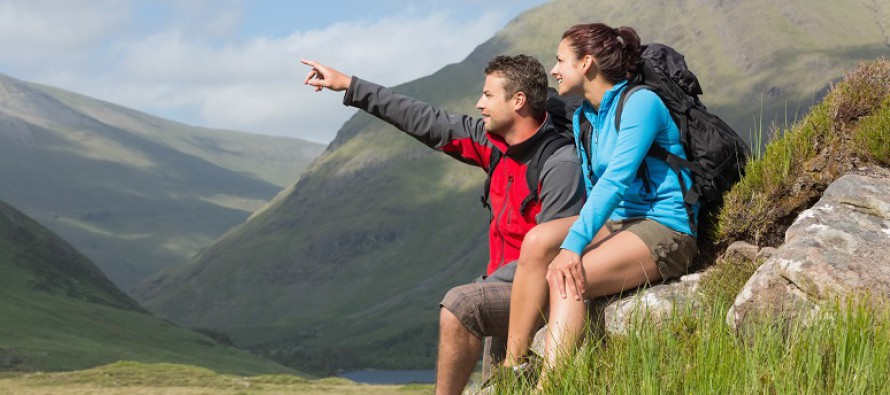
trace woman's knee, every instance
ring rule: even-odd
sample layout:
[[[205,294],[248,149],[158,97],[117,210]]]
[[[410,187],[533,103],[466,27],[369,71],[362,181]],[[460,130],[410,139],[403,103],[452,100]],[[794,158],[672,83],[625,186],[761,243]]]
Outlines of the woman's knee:
[[[527,233],[523,240],[520,257],[530,257],[539,258],[551,255],[558,250],[566,234],[562,226],[555,226],[554,224],[546,223],[535,226]],[[520,264],[522,264],[523,259],[520,259]]]

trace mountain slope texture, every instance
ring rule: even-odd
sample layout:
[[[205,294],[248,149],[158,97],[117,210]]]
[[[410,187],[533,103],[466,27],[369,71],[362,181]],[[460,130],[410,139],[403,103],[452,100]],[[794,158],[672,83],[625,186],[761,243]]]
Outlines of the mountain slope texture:
[[[167,270],[141,285],[134,294],[150,309],[184,325],[209,327],[229,333],[238,344],[253,348],[286,363],[313,369],[431,367],[435,356],[437,304],[448,288],[468,281],[484,272],[487,246],[485,230],[488,214],[478,204],[483,172],[440,155],[361,112],[343,125],[335,141],[295,185],[277,196],[273,202],[185,266]],[[757,146],[773,125],[788,125],[824,93],[829,84],[860,59],[873,59],[890,53],[890,4],[871,1],[688,0],[675,2],[566,0],[549,3],[521,15],[459,63],[450,65],[432,75],[394,88],[398,91],[460,113],[477,114],[473,106],[479,94],[486,62],[497,54],[527,53],[538,57],[550,69],[561,34],[571,24],[596,21],[636,27],[644,42],[663,42],[680,50],[699,77],[706,93],[702,100]],[[343,70],[361,76],[362,70]]]
[[[178,327],[152,316],[112,284],[93,263],[60,238],[6,203],[0,202],[0,315],[0,370],[68,370],[83,369],[122,360],[149,362],[170,362],[198,365],[225,372],[247,374],[289,372],[287,368],[244,351],[222,345],[205,335]]]
[[[209,245],[229,228],[244,221],[250,213],[270,200],[278,192],[295,181],[298,175],[324,149],[321,145],[301,140],[191,127],[62,90],[25,82],[0,74],[0,186],[0,197],[58,233],[94,261],[121,289],[130,290],[135,283],[165,266],[185,263],[201,248]]]

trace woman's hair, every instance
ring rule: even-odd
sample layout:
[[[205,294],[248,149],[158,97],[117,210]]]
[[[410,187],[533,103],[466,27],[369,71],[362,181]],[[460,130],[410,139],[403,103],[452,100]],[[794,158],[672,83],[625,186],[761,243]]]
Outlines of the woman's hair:
[[[600,73],[610,82],[615,83],[628,78],[637,73],[637,68],[642,50],[639,36],[633,28],[624,26],[618,28],[614,28],[602,23],[574,25],[565,32],[562,38],[567,40],[573,51],[579,59],[589,54],[594,57]]]

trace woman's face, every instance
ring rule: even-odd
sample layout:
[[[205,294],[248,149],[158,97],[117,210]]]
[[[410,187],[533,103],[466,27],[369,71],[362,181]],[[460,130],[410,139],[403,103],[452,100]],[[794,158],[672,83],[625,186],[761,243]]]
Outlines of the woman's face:
[[[578,59],[571,47],[567,39],[563,39],[560,43],[557,50],[557,62],[550,72],[556,79],[558,83],[557,91],[560,95],[575,94],[583,94],[583,86],[585,61],[592,61],[591,56],[585,56],[585,60]]]

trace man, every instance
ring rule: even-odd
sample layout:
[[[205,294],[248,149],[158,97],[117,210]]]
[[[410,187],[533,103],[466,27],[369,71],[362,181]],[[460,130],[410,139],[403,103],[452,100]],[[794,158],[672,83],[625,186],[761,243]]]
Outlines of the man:
[[[554,257],[562,238],[536,238],[539,242],[522,244],[526,235],[536,224],[577,215],[584,202],[584,189],[579,161],[570,142],[560,134],[547,114],[547,76],[542,65],[533,56],[497,56],[487,66],[482,94],[476,105],[483,119],[451,114],[412,98],[396,94],[385,88],[345,74],[313,61],[301,60],[312,68],[304,82],[319,91],[325,88],[335,91],[345,91],[344,104],[359,108],[391,124],[427,145],[465,163],[481,167],[489,173],[485,201],[492,213],[489,235],[490,257],[486,273],[491,277],[484,282],[456,287],[449,292],[440,305],[440,333],[436,388],[438,394],[458,394],[466,384],[481,351],[483,336],[507,336],[512,272],[507,264],[519,260],[520,253]],[[538,176],[530,182],[525,181],[529,174]],[[565,121],[565,108],[558,116]]]

